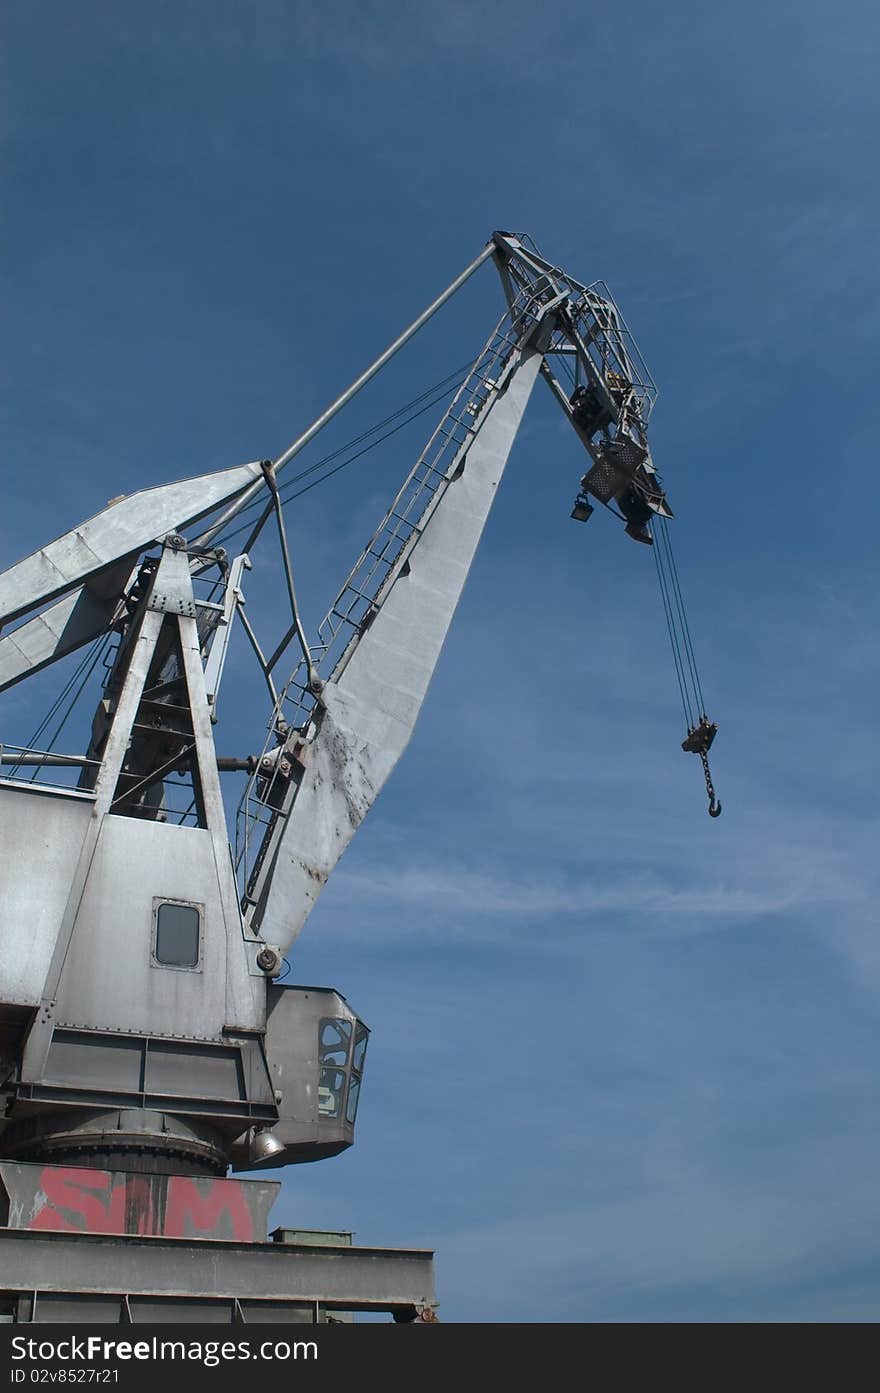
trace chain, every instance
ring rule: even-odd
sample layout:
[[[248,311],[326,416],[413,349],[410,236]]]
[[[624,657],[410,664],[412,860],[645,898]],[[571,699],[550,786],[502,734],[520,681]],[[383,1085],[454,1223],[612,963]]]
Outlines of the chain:
[[[704,749],[699,752],[703,769],[706,787],[709,803],[709,815],[713,817],[719,816],[721,812],[721,804],[717,802],[713,783],[710,771],[707,754]]]

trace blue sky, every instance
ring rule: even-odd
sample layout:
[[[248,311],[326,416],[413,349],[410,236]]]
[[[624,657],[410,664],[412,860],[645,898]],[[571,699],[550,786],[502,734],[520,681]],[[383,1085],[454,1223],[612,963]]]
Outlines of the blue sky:
[[[878,18],[866,3],[627,6],[350,3],[34,0],[5,7],[3,106],[5,503],[0,515],[0,565],[11,561],[133,488],[275,454],[474,256],[495,226],[525,231],[579,279],[609,282],[661,388],[651,439],[677,518],[673,535],[710,712],[721,726],[713,765],[724,817],[708,821],[697,760],[680,754],[681,720],[651,556],[603,514],[582,529],[567,520],[583,457],[548,393],[538,386],[419,727],[405,759],[332,880],[294,954],[293,979],[337,985],[373,1027],[357,1146],[341,1159],[288,1172],[274,1217],[287,1225],[354,1229],[361,1243],[435,1246],[442,1317],[483,1321],[875,1319],[880,1301],[876,810],[877,544],[870,475],[876,426]],[[300,588],[309,619],[317,622],[422,442],[426,419],[288,510]],[[474,355],[503,303],[490,266],[308,457],[349,438]],[[242,645],[229,658],[218,747],[231,754],[259,748],[267,711]],[[249,579],[250,615],[267,636],[285,623],[279,566],[270,549]],[[4,739],[26,738],[35,706],[22,687],[5,700]]]

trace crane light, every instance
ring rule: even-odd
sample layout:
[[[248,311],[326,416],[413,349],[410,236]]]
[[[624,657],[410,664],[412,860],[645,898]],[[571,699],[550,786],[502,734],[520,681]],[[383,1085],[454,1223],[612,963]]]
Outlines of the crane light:
[[[571,514],[571,518],[580,522],[586,522],[590,517],[595,509],[589,502],[586,494],[582,492],[577,495]]]
[[[248,1150],[248,1158],[251,1163],[259,1163],[266,1162],[278,1156],[285,1149],[283,1143],[269,1130],[265,1128],[256,1128],[253,1133]]]

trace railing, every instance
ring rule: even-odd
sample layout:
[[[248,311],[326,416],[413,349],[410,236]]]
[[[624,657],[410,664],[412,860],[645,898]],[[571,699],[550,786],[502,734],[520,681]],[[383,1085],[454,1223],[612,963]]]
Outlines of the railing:
[[[0,779],[56,789],[69,790],[78,786],[84,769],[90,768],[96,771],[99,767],[99,762],[80,755],[65,755],[33,748],[0,743]],[[47,776],[49,770],[58,772]]]

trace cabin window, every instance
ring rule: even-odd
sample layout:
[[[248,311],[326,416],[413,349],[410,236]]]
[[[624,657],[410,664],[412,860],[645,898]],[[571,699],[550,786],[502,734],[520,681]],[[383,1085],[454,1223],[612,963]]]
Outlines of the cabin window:
[[[349,1087],[346,1111],[346,1119],[349,1124],[354,1125],[356,1116],[368,1037],[368,1029],[359,1021],[356,1027],[351,1076]]]
[[[153,960],[157,965],[182,969],[196,969],[199,964],[201,948],[201,909],[195,905],[166,901],[156,902]]]
[[[345,1089],[351,1045],[351,1021],[341,1018],[325,1018],[320,1022],[319,1039],[320,1067],[318,1094],[318,1111],[322,1117],[335,1118],[342,1115],[345,1096]]]

